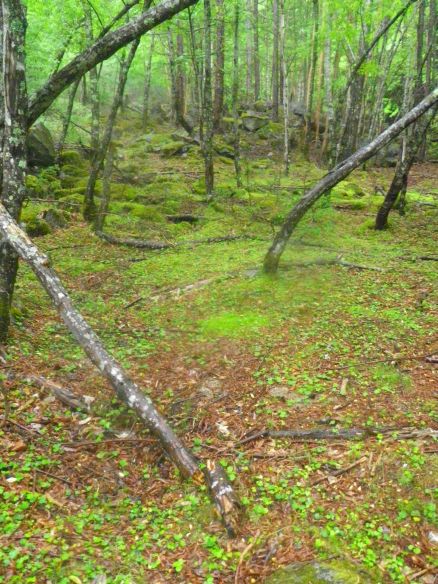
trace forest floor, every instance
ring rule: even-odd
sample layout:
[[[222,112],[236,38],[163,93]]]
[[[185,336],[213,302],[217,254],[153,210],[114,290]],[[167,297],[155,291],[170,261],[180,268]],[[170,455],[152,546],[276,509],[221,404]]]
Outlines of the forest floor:
[[[306,441],[265,438],[239,443],[252,432],[268,429],[398,428],[437,429],[438,368],[425,357],[438,352],[438,263],[418,258],[435,254],[438,228],[436,166],[418,165],[412,173],[406,217],[392,213],[390,230],[377,233],[369,227],[391,177],[392,169],[360,170],[339,186],[304,219],[285,252],[279,277],[273,280],[260,274],[261,263],[274,230],[289,207],[323,171],[294,155],[289,179],[281,178],[280,163],[269,139],[244,143],[244,189],[235,189],[232,161],[218,156],[216,200],[205,205],[198,149],[170,156],[174,139],[154,133],[137,139],[127,124],[123,148],[119,148],[112,203],[105,230],[114,234],[188,244],[156,252],[109,245],[93,235],[77,213],[87,165],[71,152],[66,156],[59,190],[53,195],[47,173],[32,184],[39,198],[57,197],[71,213],[69,225],[37,239],[81,310],[115,356],[158,405],[177,432],[201,459],[219,459],[243,502],[244,512],[237,538],[228,539],[203,487],[182,481],[143,427],[112,395],[111,390],[75,344],[27,266],[20,267],[12,337],[4,356],[0,482],[0,582],[22,583],[85,584],[104,574],[108,584],[147,582],[260,583],[279,566],[325,556],[347,558],[371,572],[373,581],[433,583],[436,572],[438,447],[430,438],[397,440],[397,434],[380,432],[361,441]],[[93,397],[91,414],[73,412],[25,378],[30,375],[45,376],[78,394]],[[242,233],[254,238],[195,245],[192,240]],[[168,222],[165,215],[190,213],[201,217],[196,224]],[[329,263],[340,256],[348,262],[380,270],[351,268]],[[48,206],[42,201],[25,209],[27,216]],[[5,379],[12,369],[15,380]]]

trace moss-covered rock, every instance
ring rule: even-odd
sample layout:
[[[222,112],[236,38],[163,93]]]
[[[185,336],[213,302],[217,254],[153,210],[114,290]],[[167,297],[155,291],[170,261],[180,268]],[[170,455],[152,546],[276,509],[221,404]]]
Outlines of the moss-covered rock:
[[[253,112],[248,111],[242,114],[241,117],[242,125],[245,130],[249,132],[255,132],[269,123],[269,119],[268,116],[263,115]]]
[[[27,138],[28,160],[30,166],[47,167],[55,164],[55,148],[52,136],[47,127],[40,123],[37,123],[30,131]]]
[[[50,233],[51,229],[49,225],[40,215],[40,210],[37,208],[27,207],[22,210],[20,223],[28,235],[32,237],[44,236]]]
[[[59,158],[61,165],[66,165],[81,166],[85,163],[79,152],[75,150],[66,150],[61,153]]]
[[[378,580],[374,580],[366,571],[359,569],[354,563],[344,560],[333,560],[329,561],[315,561],[308,563],[293,564],[276,571],[266,580],[266,584],[373,584],[373,582],[377,584]]]

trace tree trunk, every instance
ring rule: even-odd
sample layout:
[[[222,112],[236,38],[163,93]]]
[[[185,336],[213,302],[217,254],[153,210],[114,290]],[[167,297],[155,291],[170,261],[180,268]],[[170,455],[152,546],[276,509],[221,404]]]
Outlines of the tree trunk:
[[[288,214],[280,230],[275,237],[273,242],[265,257],[264,264],[264,272],[273,274],[277,272],[280,258],[291,235],[301,219],[317,200],[339,182],[347,177],[352,171],[374,155],[383,147],[391,141],[435,104],[438,100],[438,88],[437,88],[399,120],[393,124],[366,146],[361,149],[333,169],[327,174],[309,191],[303,197]]]
[[[140,37],[132,43],[127,57],[123,58],[120,65],[118,83],[100,145],[94,155],[92,161],[85,194],[84,213],[84,219],[90,222],[94,222],[96,215],[96,207],[94,201],[94,195],[96,183],[99,173],[104,161],[111,141],[113,129],[117,114],[122,102],[127,79],[130,67],[134,58],[140,42]]]
[[[224,0],[216,0],[217,9],[216,28],[217,26],[216,37],[215,81],[214,101],[213,112],[213,121],[215,130],[219,130],[222,124],[224,101],[224,77],[225,55],[224,32],[225,27],[224,14]]]
[[[3,131],[2,166],[3,171],[1,201],[15,221],[19,220],[22,205],[26,194],[25,179],[27,164],[26,135],[26,116],[27,98],[24,43],[27,26],[24,7],[19,0],[2,0],[3,36],[2,56],[4,125]],[[3,241],[0,245],[0,342],[4,343],[7,338],[10,321],[10,310],[18,267],[18,260],[15,252],[7,242]]]
[[[272,116],[274,121],[278,121],[279,117],[279,102],[280,98],[279,91],[279,0],[273,0],[273,47],[272,70],[272,102],[273,106],[272,111]]]
[[[246,101],[248,105],[250,104],[252,95],[252,48],[251,19],[252,13],[251,0],[246,0],[246,8],[245,29],[246,51]]]
[[[261,83],[260,66],[259,41],[259,9],[258,4],[259,0],[253,0],[253,55],[254,77],[254,101],[257,102],[260,98]]]
[[[223,472],[208,460],[205,470],[201,471],[198,461],[175,434],[163,416],[159,413],[154,404],[129,377],[119,364],[107,351],[97,335],[74,306],[67,292],[56,274],[48,265],[48,258],[44,256],[13,220],[3,205],[0,204],[0,233],[11,244],[18,255],[29,264],[38,279],[52,300],[57,311],[73,336],[92,362],[109,382],[120,400],[137,413],[147,428],[158,440],[167,456],[176,466],[183,477],[205,482],[211,490],[215,502],[228,530],[233,533],[237,521],[238,501]]]
[[[97,233],[103,232],[104,227],[109,207],[111,194],[111,181],[114,159],[114,147],[109,144],[103,175],[103,180],[102,195],[98,212],[96,215],[94,225],[94,231]]]
[[[234,40],[233,61],[233,74],[232,97],[233,119],[234,157],[234,163],[236,178],[236,183],[238,188],[242,187],[240,157],[240,140],[239,117],[238,111],[239,89],[239,6],[239,0],[235,0]]]
[[[142,121],[142,127],[143,131],[146,131],[148,121],[149,113],[149,103],[151,82],[152,68],[152,61],[155,43],[155,34],[152,34],[151,39],[148,58],[146,62],[145,73],[144,87],[143,98]]]
[[[282,95],[283,117],[283,153],[284,173],[287,177],[289,173],[289,103],[288,94],[287,71],[285,53],[285,5],[284,0],[280,0],[280,62],[283,79]]]
[[[98,80],[98,71],[96,66],[89,71],[89,90],[91,105],[91,147],[94,154],[97,152],[99,145],[100,121],[100,104]],[[94,38],[93,31],[93,22],[90,4],[86,0],[82,0],[82,4],[85,17],[85,30],[87,45],[92,47]]]
[[[188,11],[190,35],[190,47],[192,64],[195,76],[194,83],[194,91],[195,99],[198,110],[199,130],[200,139],[201,145],[203,142],[203,81],[201,71],[200,62],[198,58],[198,53],[193,20],[190,8]]]
[[[319,21],[319,0],[313,0],[312,3],[313,30],[312,41],[312,56],[309,77],[309,84],[308,99],[306,120],[305,135],[306,136],[305,140],[306,144],[305,149],[306,154],[308,155],[311,143],[311,128],[313,108],[315,83],[316,72],[317,68],[318,54]]]
[[[184,51],[183,38],[180,32],[177,35],[177,44],[176,51],[171,30],[169,28],[168,32],[169,54],[169,63],[171,82],[172,104],[176,123],[183,128],[191,135],[194,130],[186,118],[185,112],[186,108],[186,87],[184,70],[181,62],[184,56]]]
[[[322,146],[321,149],[321,159],[323,160],[328,152],[327,158],[330,163],[332,155],[332,141],[334,118],[333,96],[332,89],[331,51],[330,28],[329,30],[324,49],[324,62],[323,66],[324,72],[324,83],[325,105],[325,128]]]
[[[67,108],[63,121],[63,125],[60,138],[57,147],[57,156],[58,160],[63,150],[67,136],[71,120],[74,104],[75,99],[79,85],[81,80],[79,79],[75,81],[70,90]]]
[[[211,200],[214,194],[214,176],[213,153],[213,120],[212,97],[212,78],[211,55],[211,26],[212,22],[211,15],[211,4],[210,0],[204,0],[204,84],[203,95],[204,99],[203,112],[203,126],[204,130],[203,145],[203,154],[205,170],[205,176],[206,194],[207,200]]]

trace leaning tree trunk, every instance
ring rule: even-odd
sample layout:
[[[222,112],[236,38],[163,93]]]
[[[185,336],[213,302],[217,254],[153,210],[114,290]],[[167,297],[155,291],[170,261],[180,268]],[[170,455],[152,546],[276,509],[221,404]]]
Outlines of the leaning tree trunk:
[[[3,106],[4,116],[2,158],[2,186],[1,201],[13,218],[19,220],[22,205],[26,194],[25,185],[25,176],[27,165],[26,136],[27,91],[26,87],[24,41],[27,26],[24,8],[19,0],[2,0],[3,36],[3,44],[2,48],[3,64],[2,68],[3,78]],[[7,338],[10,320],[10,310],[18,267],[18,261],[15,251],[6,241],[0,243],[0,342],[4,343]]]
[[[163,416],[159,413],[154,404],[129,377],[119,364],[107,351],[97,335],[74,306],[67,292],[56,274],[48,265],[49,261],[38,249],[12,218],[4,206],[0,203],[0,232],[20,257],[28,263],[53,302],[57,311],[77,342],[100,372],[109,382],[119,398],[137,413],[151,433],[157,438],[169,459],[176,465],[182,476],[206,483],[210,489],[215,502],[228,530],[233,532],[236,525],[238,506],[238,502],[233,490],[220,466],[207,460],[206,468],[202,471],[197,460],[172,430]]]
[[[366,146],[359,150],[328,173],[310,190],[302,198],[288,214],[281,228],[275,237],[273,242],[265,257],[264,264],[264,272],[273,274],[277,272],[280,259],[282,254],[291,235],[302,218],[318,199],[338,183],[347,177],[352,171],[374,155],[381,149],[438,102],[438,86],[437,88],[399,120],[393,124]]]
[[[224,104],[224,77],[225,55],[224,30],[225,32],[224,9],[224,0],[216,0],[217,10],[217,22],[216,41],[215,82],[213,113],[213,121],[215,130],[221,129]]]
[[[436,106],[433,112],[416,123],[411,136],[405,141],[398,161],[396,167],[393,179],[383,202],[376,215],[375,230],[382,230],[387,228],[389,214],[398,200],[400,200],[400,210],[402,214],[404,213],[405,199],[408,183],[409,173],[414,162],[418,152],[436,113]]]
[[[214,174],[213,151],[213,119],[212,96],[212,78],[211,55],[211,26],[212,22],[211,13],[211,5],[210,0],[204,0],[204,78],[203,101],[203,154],[205,170],[205,179],[207,200],[211,200],[214,193]]]
[[[44,113],[61,93],[78,78],[83,76],[97,65],[111,57],[121,48],[160,24],[170,19],[176,14],[200,1],[198,0],[165,0],[134,18],[128,23],[111,32],[107,32],[102,38],[98,38],[93,45],[80,53],[48,80],[29,102],[28,123],[28,128]]]

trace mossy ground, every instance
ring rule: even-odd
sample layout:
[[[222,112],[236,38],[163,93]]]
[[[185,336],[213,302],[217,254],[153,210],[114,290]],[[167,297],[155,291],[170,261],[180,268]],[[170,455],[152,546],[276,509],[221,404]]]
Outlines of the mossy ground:
[[[89,583],[100,573],[112,584],[146,582],[235,582],[259,582],[279,566],[318,557],[347,557],[378,573],[376,582],[405,582],[408,575],[433,572],[434,550],[427,534],[437,529],[434,475],[438,467],[436,449],[430,441],[398,441],[378,436],[362,442],[309,443],[264,439],[239,446],[239,439],[255,429],[394,426],[436,427],[438,422],[433,395],[438,373],[422,356],[436,351],[437,263],[415,260],[416,256],[436,253],[437,214],[434,208],[420,205],[432,188],[421,178],[431,170],[414,169],[406,217],[393,213],[389,230],[378,233],[367,227],[375,211],[375,186],[386,188],[391,171],[360,171],[307,214],[285,252],[279,277],[274,281],[257,272],[275,227],[295,200],[324,171],[296,156],[288,180],[280,176],[279,154],[272,156],[266,140],[244,143],[244,189],[236,189],[231,165],[217,157],[217,197],[211,206],[204,203],[200,157],[194,147],[183,156],[165,157],[159,152],[143,152],[141,139],[127,140],[118,160],[107,231],[121,236],[184,242],[226,234],[252,234],[258,238],[207,245],[189,245],[160,252],[145,252],[104,244],[76,217],[68,229],[38,239],[78,306],[112,352],[158,405],[198,457],[220,459],[241,498],[246,512],[237,539],[228,540],[203,489],[181,481],[152,438],[119,402],[67,333],[29,269],[21,265],[6,367],[13,366],[18,381],[5,382],[11,422],[1,429],[0,519],[3,533],[0,555],[0,583]],[[19,381],[29,373],[45,375],[80,394],[94,396],[94,415],[72,413],[32,385]],[[333,265],[298,267],[293,264],[340,255],[350,262],[383,268],[384,272],[348,269]],[[168,223],[165,215],[185,212],[201,217],[196,225]],[[366,201],[359,207],[333,205],[333,200]],[[76,197],[81,172],[64,197]],[[141,441],[124,440],[117,431],[132,432]],[[351,470],[337,477],[329,473],[357,462]],[[170,143],[170,130],[155,142]],[[79,164],[75,157],[67,156],[65,164]],[[189,292],[183,288],[196,282],[200,285]],[[128,119],[124,132],[133,136]]]

